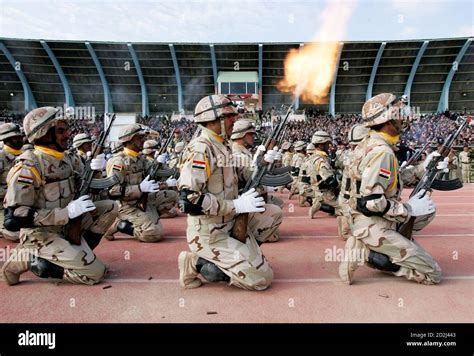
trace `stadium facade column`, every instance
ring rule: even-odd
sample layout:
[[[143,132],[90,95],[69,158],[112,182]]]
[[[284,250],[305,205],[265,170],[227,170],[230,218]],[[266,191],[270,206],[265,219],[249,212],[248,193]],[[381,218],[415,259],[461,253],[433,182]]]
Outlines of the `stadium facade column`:
[[[297,110],[299,109],[300,99],[300,95],[297,95],[295,99],[295,108],[293,109]],[[305,44],[304,43],[300,43],[299,47],[299,51],[301,51]]]
[[[405,94],[408,98],[408,105],[411,105],[411,99],[410,97],[411,93],[411,89],[416,72],[420,62],[427,47],[429,43],[429,41],[424,41],[418,53],[410,72],[404,91],[404,96]]]
[[[376,57],[373,65],[372,70],[367,89],[366,96],[366,101],[370,99],[372,96],[372,92],[374,81],[376,76],[377,70],[379,64],[384,50],[386,45],[386,42],[382,42]]]
[[[182,85],[180,77],[180,73],[177,58],[173,44],[169,44],[169,47],[175,72],[178,94],[178,108],[179,112],[184,112],[183,103],[183,96]]]
[[[449,92],[451,83],[454,76],[460,64],[465,53],[469,47],[473,39],[472,38],[468,38],[458,54],[455,60],[452,64],[451,68],[448,74],[441,93],[440,100],[438,106],[438,113],[443,112],[449,109]]]
[[[261,44],[258,44],[258,92],[258,106],[259,110],[263,110],[263,44],[259,43]]]
[[[64,90],[65,96],[65,102],[68,107],[75,107],[73,96],[67,79],[58,61],[53,52],[46,41],[40,39],[40,43],[48,55],[53,64],[62,84]]]
[[[128,43],[127,46],[132,57],[135,67],[141,88],[142,102],[142,116],[148,116],[149,114],[149,105],[148,96],[147,92],[146,85],[139,61],[138,57],[131,43]]]
[[[214,94],[218,94],[218,83],[217,79],[218,77],[217,64],[215,52],[214,44],[209,44],[210,49],[211,61],[213,74],[214,84],[214,90],[215,90]]]
[[[104,96],[104,111],[110,113],[114,112],[112,99],[108,83],[100,62],[90,42],[85,42],[85,45],[89,52],[92,58],[98,72],[101,82],[103,88]]]
[[[15,59],[3,42],[0,41],[0,49],[6,57],[12,66],[20,81],[22,85],[24,94],[24,110],[27,111],[37,108],[37,104],[30,86],[27,79],[22,70],[21,62],[15,60]]]
[[[336,64],[330,91],[329,104],[329,114],[333,117],[335,117],[335,100],[336,84],[339,67],[340,60],[344,44],[343,42],[340,42],[339,45]]]

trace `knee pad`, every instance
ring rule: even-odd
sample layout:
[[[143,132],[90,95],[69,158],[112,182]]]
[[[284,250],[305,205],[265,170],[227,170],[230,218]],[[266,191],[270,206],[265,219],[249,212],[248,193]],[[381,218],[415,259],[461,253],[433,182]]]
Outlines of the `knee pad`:
[[[368,258],[368,263],[377,269],[384,271],[391,272],[397,272],[400,268],[400,266],[392,263],[387,255],[373,251],[370,251]]]
[[[62,279],[64,272],[64,268],[61,267],[45,259],[38,257],[33,257],[33,255],[29,263],[29,270],[37,276],[41,278],[55,278]]]
[[[92,250],[99,244],[102,237],[102,234],[94,233],[90,231],[85,231],[85,232],[83,236],[88,245],[91,249]]]
[[[134,236],[134,229],[132,223],[126,220],[122,221],[120,221],[117,226],[117,230],[120,232],[124,233],[131,236]]]
[[[329,214],[334,215],[335,215],[335,208],[331,206],[326,204],[322,204],[320,208],[320,211],[322,211]]]
[[[213,263],[202,258],[199,258],[196,265],[197,270],[207,281],[212,282],[218,282],[222,281],[227,282],[231,279],[220,269]]]

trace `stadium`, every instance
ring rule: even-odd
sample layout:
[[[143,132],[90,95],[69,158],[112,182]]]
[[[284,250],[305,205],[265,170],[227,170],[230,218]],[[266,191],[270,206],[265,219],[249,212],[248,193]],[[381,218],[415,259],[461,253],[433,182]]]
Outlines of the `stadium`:
[[[448,171],[443,179],[465,181],[454,191],[433,190],[430,197],[436,203],[436,216],[425,229],[414,234],[416,240],[442,268],[442,284],[425,286],[365,266],[358,268],[355,280],[350,287],[340,281],[338,269],[345,247],[335,216],[322,210],[308,217],[308,206],[283,188],[267,191],[283,202],[278,242],[265,243],[260,247],[273,270],[273,286],[262,292],[242,290],[224,283],[206,283],[199,289],[183,289],[179,282],[178,255],[188,249],[189,218],[181,205],[175,204],[176,217],[159,218],[165,237],[158,243],[142,243],[119,228],[111,237],[103,238],[93,253],[107,266],[108,271],[101,283],[89,286],[36,277],[31,270],[23,274],[19,285],[0,284],[0,300],[4,306],[0,323],[44,323],[230,323],[388,324],[406,323],[425,324],[473,323],[474,202],[474,131],[470,119],[474,109],[474,46],[472,37],[462,37],[375,41],[337,41],[327,93],[317,102],[300,92],[284,89],[289,53],[297,55],[313,44],[309,42],[163,42],[27,39],[0,36],[0,123],[23,125],[29,112],[41,107],[53,107],[69,116],[69,145],[74,145],[73,137],[84,133],[97,141],[108,128],[113,113],[114,121],[106,138],[107,161],[114,157],[112,145],[121,140],[126,125],[141,124],[157,141],[155,151],[173,156],[177,141],[186,146],[200,134],[195,122],[196,104],[204,97],[223,94],[231,98],[241,117],[254,122],[257,142],[264,143],[280,123],[288,119],[278,144],[310,144],[315,132],[327,131],[330,135],[328,156],[332,164],[338,160],[339,151],[349,147],[352,128],[366,119],[361,109],[368,100],[382,93],[391,93],[406,100],[411,109],[409,124],[394,149],[400,166],[419,152],[417,164],[421,167],[431,153],[440,150],[465,119],[467,123],[450,144]],[[4,237],[0,241],[1,265],[17,244]],[[422,178],[418,177],[400,195],[405,203]],[[467,151],[468,163],[459,154]]]

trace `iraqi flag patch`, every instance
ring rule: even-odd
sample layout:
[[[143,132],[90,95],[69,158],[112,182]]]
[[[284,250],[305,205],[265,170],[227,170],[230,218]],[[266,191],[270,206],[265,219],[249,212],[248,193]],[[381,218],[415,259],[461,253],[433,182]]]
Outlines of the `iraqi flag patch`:
[[[192,163],[192,168],[203,170],[206,168],[206,163],[203,161],[193,160]]]
[[[383,169],[380,169],[379,176],[386,179],[389,179],[391,175],[391,171]]]
[[[115,164],[113,166],[113,170],[121,171],[123,167],[121,166],[123,165]]]
[[[17,181],[19,183],[27,185],[32,185],[33,183],[33,178],[28,176],[23,175],[19,175]]]

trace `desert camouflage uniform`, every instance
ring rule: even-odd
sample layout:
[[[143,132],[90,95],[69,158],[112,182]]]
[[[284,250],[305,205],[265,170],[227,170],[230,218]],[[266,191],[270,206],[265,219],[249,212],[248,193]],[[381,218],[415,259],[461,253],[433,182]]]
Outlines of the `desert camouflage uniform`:
[[[332,190],[326,189],[321,189],[319,186],[321,182],[326,180],[330,177],[335,175],[330,163],[328,156],[324,151],[316,150],[309,161],[310,169],[311,187],[313,191],[313,203],[310,209],[310,213],[311,217],[320,210],[322,203],[334,207],[335,209],[338,207],[335,194]]]
[[[280,217],[257,213],[249,214],[248,232],[249,236],[244,244],[230,236],[236,217],[233,201],[238,195],[238,179],[244,180],[250,177],[251,173],[247,168],[238,168],[231,164],[232,160],[232,152],[229,142],[203,126],[200,136],[190,142],[183,154],[183,164],[178,182],[178,188],[181,192],[186,191],[191,192],[186,196],[191,203],[196,204],[201,200],[203,215],[188,215],[187,222],[187,240],[191,251],[198,256],[214,263],[230,278],[230,283],[244,289],[255,290],[262,290],[270,286],[273,279],[273,273],[256,240],[264,242],[273,236],[278,226],[274,221]],[[265,207],[269,209],[268,203]]]
[[[408,207],[400,202],[400,196],[404,183],[399,179],[397,160],[389,142],[382,134],[372,131],[369,137],[360,148],[351,168],[351,177],[352,185],[350,202],[352,211],[353,227],[353,236],[362,242],[368,249],[388,256],[393,264],[400,266],[399,270],[391,273],[397,276],[404,276],[408,279],[427,284],[439,283],[441,276],[441,269],[431,256],[419,245],[414,241],[410,241],[397,232],[397,226],[409,219],[410,213]],[[367,209],[380,216],[366,216],[357,209],[357,198],[366,197],[372,195],[381,195],[367,202]],[[418,231],[424,227],[434,218],[434,214],[426,216],[418,217],[415,221],[414,230]]]
[[[15,164],[15,160],[18,156],[8,150],[7,146],[4,144],[3,148],[0,151],[0,199],[3,201],[5,197],[7,189],[7,176],[10,169]],[[4,210],[2,205],[0,209],[0,237],[3,237],[8,240],[17,242],[19,239],[19,232],[10,231],[4,228]],[[9,149],[13,152],[14,150]]]
[[[469,182],[470,172],[470,161],[469,152],[462,151],[459,155],[459,160],[461,165],[461,169],[462,179],[463,183],[467,183]]]
[[[74,167],[69,155],[65,155],[59,159],[38,150],[33,151],[26,151],[18,158],[18,162],[10,171],[7,178],[8,188],[4,207],[14,209],[14,215],[18,217],[25,217],[34,209],[34,227],[20,229],[20,243],[16,250],[25,249],[31,254],[35,255],[63,268],[64,272],[63,279],[72,283],[86,284],[91,285],[99,282],[103,279],[106,272],[106,267],[95,255],[83,237],[80,245],[72,245],[64,238],[67,233],[67,225],[69,221],[67,205],[73,200],[75,192],[77,175],[81,175],[80,167]],[[112,223],[117,215],[118,209],[115,202],[109,200],[95,202],[97,210],[92,213],[81,214],[83,231],[89,232],[101,236]]]
[[[312,168],[311,161],[312,154],[308,154],[304,159],[301,164],[299,173],[298,177],[299,185],[299,204],[302,208],[307,201],[311,204],[314,197],[314,192],[311,187],[311,183],[310,172]]]
[[[299,191],[300,183],[301,183],[300,179],[301,166],[305,158],[305,154],[300,151],[296,151],[292,158],[291,164],[292,170],[296,169],[297,174],[295,175],[294,171],[292,171],[293,181],[291,184],[290,192],[289,195],[289,199],[291,199],[292,195],[297,194]]]
[[[118,184],[109,189],[109,195],[120,200],[120,207],[117,220],[128,221],[133,225],[134,230],[133,234],[136,239],[143,242],[157,242],[163,239],[163,229],[159,219],[159,214],[169,211],[177,202],[177,192],[166,190],[148,194],[147,206],[146,213],[137,207],[138,200],[142,195],[139,186],[146,176],[147,160],[143,155],[137,154],[137,156],[130,154],[124,149],[113,156],[107,163],[107,178],[115,175],[120,179]]]
[[[342,175],[340,192],[338,198],[338,205],[341,212],[341,216],[337,216],[338,226],[338,230],[341,237],[345,240],[350,236],[351,232],[351,210],[349,206],[349,202],[351,190],[351,182],[350,167],[353,161],[359,146],[355,146],[354,150],[348,149],[343,152],[341,159],[344,167]]]

